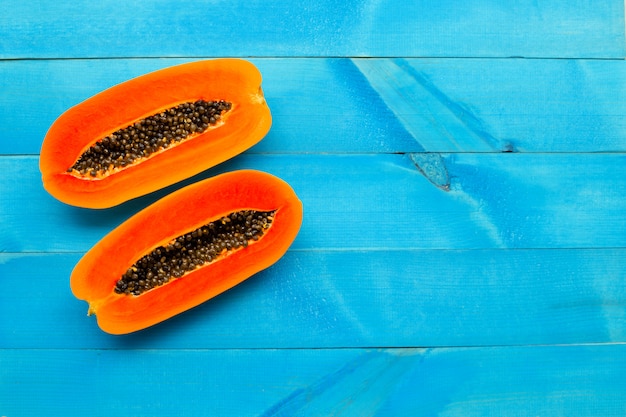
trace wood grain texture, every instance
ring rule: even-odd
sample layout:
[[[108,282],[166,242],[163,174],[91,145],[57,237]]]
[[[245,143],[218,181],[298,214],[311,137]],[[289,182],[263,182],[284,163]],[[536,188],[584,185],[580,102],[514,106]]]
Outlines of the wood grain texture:
[[[247,348],[347,348],[390,346],[468,346],[589,343],[626,343],[626,280],[625,249],[563,250],[379,250],[348,251],[292,250],[273,267],[199,307],[145,331],[121,337],[113,337],[100,331],[93,317],[87,317],[87,304],[74,298],[69,287],[69,275],[82,254],[0,254],[0,347],[17,349],[73,348],[144,349]],[[30,285],[15,285],[23,281]]]
[[[409,2],[394,0],[363,1],[301,0],[286,2],[247,1],[244,8],[240,3],[210,0],[169,2],[165,1],[135,3],[117,0],[108,0],[77,6],[72,1],[30,2],[11,0],[5,2],[0,24],[0,58],[154,57],[183,56],[434,56],[461,57],[599,57],[624,58],[624,6],[621,0],[591,2],[583,0],[539,2],[531,0],[508,2],[469,0],[462,3],[451,0],[440,1],[435,4],[424,0]]]
[[[498,347],[475,349],[429,349],[261,350],[48,350],[0,350],[0,402],[6,415],[17,417],[37,415],[89,415],[94,417],[115,415],[150,416],[195,416],[209,409],[211,414],[245,416],[356,416],[397,417],[442,416],[446,417],[477,416],[567,415],[621,417],[626,411],[623,400],[626,348],[622,345],[591,345],[587,346]],[[71,402],[58,400],[67,397],[70,392]]]
[[[267,137],[251,151],[256,153],[356,153],[443,152],[620,152],[626,151],[626,62],[622,60],[424,59],[282,59],[254,59],[263,75],[263,88],[273,115],[273,126]],[[3,85],[0,104],[0,154],[38,154],[47,129],[64,110],[113,85],[144,73],[186,61],[181,59],[111,60],[82,60],[4,61],[0,67],[0,78],[12,81]]]

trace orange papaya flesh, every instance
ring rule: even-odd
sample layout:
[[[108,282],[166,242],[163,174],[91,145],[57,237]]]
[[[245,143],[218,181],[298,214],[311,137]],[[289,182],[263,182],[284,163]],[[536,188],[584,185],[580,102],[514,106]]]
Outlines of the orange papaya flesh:
[[[301,225],[303,213],[302,204],[293,190],[286,182],[270,174],[251,170],[242,170],[219,175],[188,186],[165,197],[131,217],[111,232],[86,253],[73,270],[70,281],[72,291],[77,298],[89,302],[89,314],[95,314],[101,330],[113,334],[125,334],[147,328],[192,308],[229,289],[278,261],[285,253],[297,235]],[[181,260],[180,251],[174,250],[177,242],[184,248],[182,252],[192,251],[195,255]],[[146,283],[149,273],[162,278],[162,282]],[[204,230],[216,237],[201,237]],[[206,248],[214,245],[213,252]]]
[[[272,118],[261,88],[262,77],[258,69],[250,62],[239,59],[213,59],[193,62],[170,67],[140,76],[107,89],[67,110],[52,125],[45,136],[40,153],[40,168],[44,187],[52,196],[67,204],[89,208],[108,208],[186,179],[237,155],[260,141],[270,129]],[[218,110],[214,121],[199,126],[197,120],[180,109],[198,104],[207,109],[217,102],[227,106]],[[171,131],[155,122],[167,117],[170,111],[182,113],[175,116],[177,125]],[[156,130],[157,140],[134,140]],[[173,136],[167,140],[159,142],[159,136]],[[105,154],[99,154],[93,150],[100,149]],[[201,124],[203,115],[198,114]]]

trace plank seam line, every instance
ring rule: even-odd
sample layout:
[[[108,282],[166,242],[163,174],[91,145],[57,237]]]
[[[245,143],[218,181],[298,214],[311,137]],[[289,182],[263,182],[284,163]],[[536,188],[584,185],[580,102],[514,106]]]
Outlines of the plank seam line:
[[[0,62],[21,61],[64,61],[81,60],[85,61],[106,60],[185,60],[214,59],[228,57],[255,60],[270,59],[283,59],[287,60],[296,59],[337,59],[356,60],[361,59],[365,60],[370,59],[395,59],[399,58],[431,60],[433,59],[442,60],[509,60],[513,59],[520,60],[578,60],[601,61],[622,61],[626,59],[624,56],[607,57],[573,56],[554,57],[546,56],[519,56],[515,55],[507,56],[448,56],[426,55],[375,55],[370,56],[354,55],[239,55],[221,55],[217,56],[193,55],[175,55],[161,56],[157,55],[153,56],[113,56],[91,57],[87,56],[77,57],[0,57]]]
[[[74,348],[64,348],[0,347],[0,351],[74,351],[78,350],[85,351],[127,351],[129,350],[147,352],[172,351],[183,352],[239,351],[330,351],[353,350],[412,350],[416,349],[429,350],[466,350],[489,349],[549,348],[556,347],[568,348],[581,347],[601,347],[626,346],[626,342],[590,342],[586,343],[565,343],[543,344],[505,344],[483,345],[447,345],[435,346],[418,345],[412,346],[407,345],[389,346],[350,346],[328,347],[239,347],[235,346],[229,347],[185,348],[168,347],[156,348],[118,348],[106,347],[98,348],[94,347]]]
[[[247,151],[241,155],[256,156],[300,156],[323,157],[346,156],[377,156],[375,155],[389,156],[396,155],[401,156],[415,154],[465,155],[479,155],[483,156],[500,155],[519,155],[538,156],[542,155],[551,156],[565,156],[596,155],[600,156],[605,155],[626,155],[626,150],[604,151],[517,151],[512,152],[508,151],[442,151],[431,150],[427,151],[423,151],[369,152],[358,151],[354,152],[347,151],[339,152],[311,152],[307,151],[293,152],[263,152]],[[40,158],[40,153],[0,153],[0,157],[15,158]]]
[[[626,247],[618,246],[609,246],[605,247],[515,247],[511,248],[489,247],[467,248],[442,248],[408,247],[401,248],[393,247],[365,247],[361,248],[357,247],[345,248],[330,247],[326,248],[293,248],[288,250],[288,252],[308,253],[321,253],[325,252],[332,253],[350,252],[355,253],[384,252],[491,252],[524,251],[528,252],[533,251],[603,251],[619,251],[626,250]],[[31,256],[40,255],[45,256],[68,255],[83,255],[87,250],[67,250],[65,251],[0,251],[0,257],[4,255],[9,256]]]

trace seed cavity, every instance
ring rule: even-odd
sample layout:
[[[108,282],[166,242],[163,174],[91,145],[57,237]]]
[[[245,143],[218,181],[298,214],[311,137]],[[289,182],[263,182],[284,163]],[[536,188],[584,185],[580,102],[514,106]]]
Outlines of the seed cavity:
[[[114,172],[132,165],[158,152],[198,135],[212,126],[216,125],[223,115],[232,108],[232,103],[223,100],[213,101],[199,100],[195,102],[186,102],[140,120],[99,140],[88,148],[67,171],[77,176],[97,178],[107,176]]]
[[[137,296],[156,287],[163,285],[172,280],[181,278],[186,274],[232,252],[246,248],[249,244],[262,238],[273,222],[275,211],[244,210],[235,212],[221,218],[175,238],[167,244],[156,248],[133,264],[117,282],[114,289],[114,293]]]

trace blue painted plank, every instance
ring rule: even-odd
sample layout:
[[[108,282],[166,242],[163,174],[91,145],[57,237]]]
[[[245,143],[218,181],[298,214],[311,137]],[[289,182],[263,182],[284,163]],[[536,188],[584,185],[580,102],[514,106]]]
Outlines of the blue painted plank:
[[[87,317],[87,303],[74,298],[69,287],[69,276],[81,254],[0,254],[0,348],[24,349],[59,348],[157,349],[168,348],[297,348],[385,346],[466,346],[626,342],[626,249],[540,250],[439,250],[289,251],[276,265],[201,306],[145,331],[121,337],[114,337],[99,330],[94,317]]]
[[[623,218],[626,207],[626,155],[622,154],[490,154],[338,155],[241,155],[191,180],[237,169],[250,168],[270,172],[290,183],[303,202],[305,214],[302,228],[292,247],[299,249],[407,249],[540,248],[605,248],[626,246],[626,224]],[[0,196],[0,222],[5,226],[0,232],[0,251],[15,252],[85,251],[113,228],[135,212],[174,188],[174,186],[109,210],[94,211],[66,206],[43,191],[36,157],[0,157]]]
[[[479,152],[518,151],[576,152],[625,151],[626,145],[626,66],[624,61],[548,60],[423,60],[398,58],[384,59],[354,60],[355,64],[406,130],[425,151]]]
[[[525,152],[626,152],[626,87],[626,62],[601,60],[434,59],[298,59],[253,59],[264,75],[263,88],[273,115],[273,126],[267,137],[250,151],[257,153],[330,153],[467,152],[498,152],[511,150]],[[0,79],[12,80],[1,88],[0,104],[0,154],[38,154],[48,126],[66,109],[110,86],[147,72],[185,61],[178,59],[119,60],[49,60],[0,62]]]
[[[235,416],[362,416],[391,417],[448,416],[553,416],[623,416],[626,411],[625,389],[626,349],[623,345],[591,346],[523,347],[464,349],[304,350],[134,350],[0,350],[0,407],[2,415],[17,417],[38,415],[91,416],[131,415],[136,416],[193,416],[209,414]]]
[[[72,1],[38,2],[5,1],[0,23],[0,58],[154,57],[174,56],[349,56],[558,57],[622,58],[624,54],[624,6],[621,0],[594,2],[582,0],[539,2],[531,0],[501,2],[478,0],[459,1],[447,0],[438,2],[386,0],[365,3],[361,1],[305,0],[267,3],[261,0],[242,2],[189,1],[131,2],[116,0],[105,0],[76,7]]]

